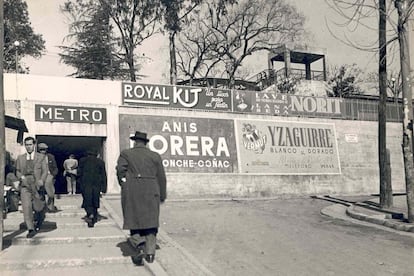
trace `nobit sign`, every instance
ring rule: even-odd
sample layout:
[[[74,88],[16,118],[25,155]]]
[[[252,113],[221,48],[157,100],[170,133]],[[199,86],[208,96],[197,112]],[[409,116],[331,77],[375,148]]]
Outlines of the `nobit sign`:
[[[106,109],[102,108],[81,107],[69,106],[40,105],[35,104],[35,121],[58,122],[77,123],[100,124],[106,124]]]

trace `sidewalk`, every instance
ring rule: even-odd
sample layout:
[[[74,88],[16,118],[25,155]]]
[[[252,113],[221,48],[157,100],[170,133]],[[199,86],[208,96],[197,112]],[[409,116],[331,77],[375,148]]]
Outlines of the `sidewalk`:
[[[39,232],[31,239],[26,238],[27,231],[23,221],[23,213],[19,211],[8,213],[4,222],[3,249],[0,253],[0,275],[12,276],[17,275],[52,275],[67,276],[79,275],[83,276],[92,275],[140,275],[144,276],[157,275],[166,275],[161,273],[155,274],[151,265],[135,266],[130,259],[132,253],[126,241],[126,235],[114,220],[106,208],[104,202],[99,210],[102,219],[97,222],[93,228],[88,228],[86,223],[82,218],[85,214],[84,210],[80,208],[82,200],[81,195],[63,196],[56,201],[56,205],[61,211],[54,213],[47,213],[46,218]]]
[[[414,223],[407,223],[407,200],[406,195],[394,195],[393,200],[393,207],[389,209],[383,209],[379,208],[379,196],[344,197],[332,197],[328,196],[322,197],[314,197],[317,198],[327,200],[337,204],[327,207],[321,211],[321,213],[329,216],[343,219],[345,215],[351,218],[366,222],[394,229],[395,230],[407,232],[414,232]],[[337,206],[339,204],[342,206]]]

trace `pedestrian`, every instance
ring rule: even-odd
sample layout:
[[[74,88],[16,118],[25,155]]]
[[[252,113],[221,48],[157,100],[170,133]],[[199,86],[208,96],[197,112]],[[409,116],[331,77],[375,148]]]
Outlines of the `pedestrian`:
[[[67,193],[70,194],[75,194],[76,192],[76,184],[77,172],[78,162],[75,158],[75,154],[70,154],[68,158],[64,161],[63,165],[64,169],[64,175],[66,179],[67,185]]]
[[[45,216],[44,211],[45,207],[44,194],[45,193],[44,186],[47,177],[48,167],[46,160],[45,155],[37,153],[35,150],[35,144],[36,140],[32,137],[26,137],[24,140],[24,144],[26,151],[26,153],[19,155],[16,161],[16,176],[20,181],[21,191],[20,189],[21,197],[21,201],[25,223],[28,230],[27,238],[33,238],[40,228],[44,220]]]
[[[55,198],[55,182],[58,171],[57,163],[55,158],[54,155],[48,152],[48,145],[45,143],[39,143],[37,148],[40,153],[44,154],[48,165],[48,172],[45,184],[45,188],[47,196],[47,209],[48,211],[53,213],[59,211],[56,207],[54,202]]]
[[[86,212],[86,222],[88,223],[88,227],[94,227],[94,225],[98,219],[98,209],[100,206],[100,199],[101,193],[106,193],[107,189],[107,177],[106,173],[105,164],[101,159],[97,158],[97,154],[93,151],[89,150],[86,157],[82,157],[79,161],[78,172],[78,177],[80,184],[80,188],[83,198],[82,208],[84,208]]]
[[[123,150],[118,159],[116,168],[118,181],[121,187],[121,200],[123,215],[123,229],[130,230],[130,236],[127,241],[138,251],[145,242],[144,252],[132,258],[135,264],[142,265],[142,259],[144,256],[147,262],[153,262],[155,256],[156,240],[156,234],[158,233],[159,221],[160,203],[164,202],[166,198],[166,176],[160,155],[146,147],[148,141],[146,133],[136,131],[134,136],[129,138],[134,141],[134,148]]]

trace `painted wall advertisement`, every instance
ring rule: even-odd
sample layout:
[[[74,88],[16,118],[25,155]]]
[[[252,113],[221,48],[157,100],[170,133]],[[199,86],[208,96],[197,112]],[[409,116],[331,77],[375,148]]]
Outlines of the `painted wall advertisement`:
[[[231,111],[231,94],[230,90],[201,87],[178,86],[134,83],[122,83],[122,94],[123,104],[146,106],[153,106],[175,108],[185,108],[220,111]]]
[[[341,117],[341,106],[342,100],[337,98],[318,97],[308,96],[303,96],[270,92],[233,91],[233,111],[238,112],[245,112],[259,114],[267,114],[279,116],[296,116],[301,115],[312,116],[319,115],[317,116],[337,117]]]
[[[334,124],[291,122],[265,121],[253,120],[236,120],[237,137],[239,150],[240,168],[242,173],[286,174],[296,174],[300,175],[309,174],[341,174]]]
[[[120,114],[120,143],[121,149],[130,148],[130,142],[129,138],[137,130],[148,133],[149,139],[148,147],[161,155],[166,172],[210,173],[238,173],[238,166],[236,144],[234,134],[234,124],[233,120],[229,120],[202,118],[197,118],[158,116],[134,115]]]

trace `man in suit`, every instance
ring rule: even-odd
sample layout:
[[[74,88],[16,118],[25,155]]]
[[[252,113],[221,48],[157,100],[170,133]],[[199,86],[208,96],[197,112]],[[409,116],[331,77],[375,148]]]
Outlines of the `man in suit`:
[[[158,153],[152,151],[146,147],[148,141],[146,133],[136,131],[134,136],[129,138],[135,142],[134,148],[123,150],[118,158],[116,170],[119,183],[121,186],[121,201],[124,221],[123,228],[130,230],[131,237],[127,239],[131,245],[137,249],[145,242],[144,254],[140,254],[132,258],[135,264],[142,265],[142,258],[144,255],[147,262],[153,262],[155,256],[156,242],[156,235],[158,231],[160,205],[166,198],[166,177],[161,157]]]
[[[48,164],[48,170],[47,177],[45,183],[45,188],[47,195],[47,210],[50,212],[57,212],[58,210],[54,204],[55,194],[55,179],[58,172],[57,162],[56,161],[54,155],[48,152],[48,145],[45,143],[39,143],[37,147],[39,152],[45,155],[46,160]]]
[[[24,139],[24,144],[26,151],[26,153],[19,155],[16,161],[16,176],[21,182],[21,201],[25,223],[28,230],[27,238],[33,238],[40,228],[45,216],[44,211],[45,207],[44,194],[44,185],[47,177],[48,167],[45,156],[36,152],[35,149],[35,139],[32,137],[28,137]]]
[[[79,179],[81,192],[83,197],[83,201],[82,206],[86,212],[86,221],[89,227],[94,227],[94,225],[98,219],[98,211],[97,211],[100,206],[100,198],[101,192],[106,194],[107,188],[107,177],[106,173],[105,164],[101,159],[97,158],[97,154],[93,151],[89,150],[86,157],[82,157],[79,161],[79,163],[77,171]]]

